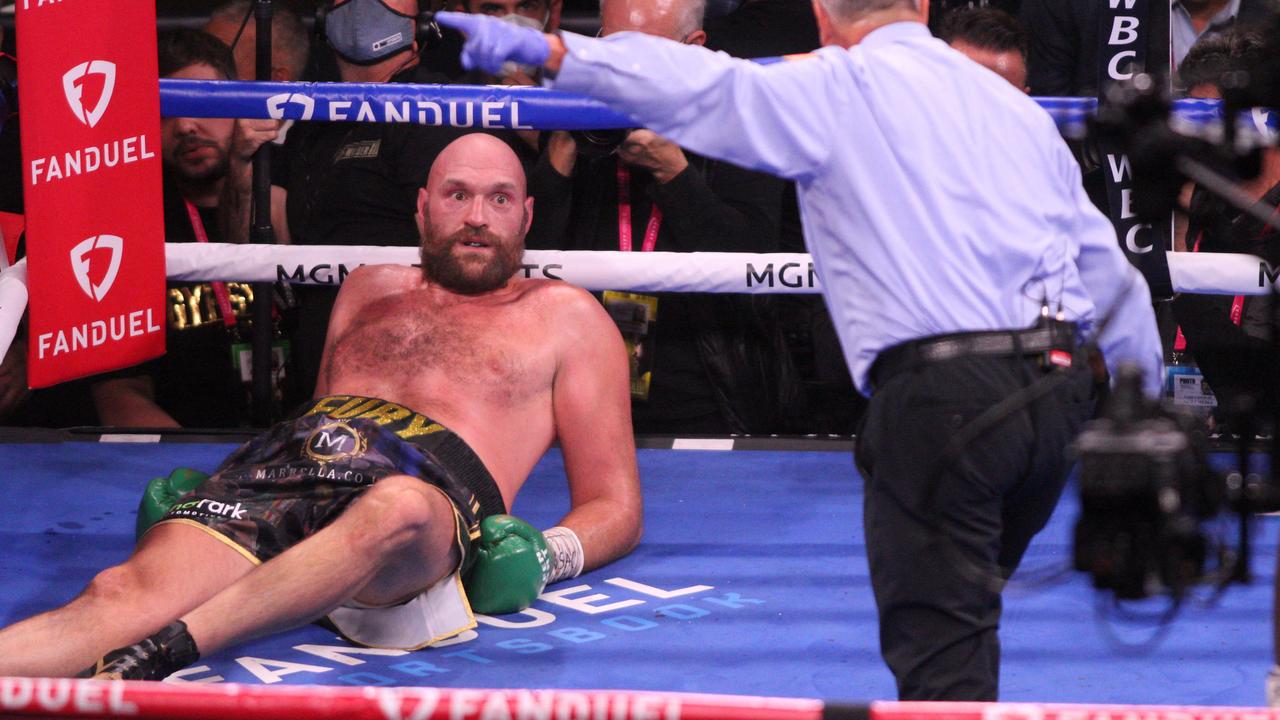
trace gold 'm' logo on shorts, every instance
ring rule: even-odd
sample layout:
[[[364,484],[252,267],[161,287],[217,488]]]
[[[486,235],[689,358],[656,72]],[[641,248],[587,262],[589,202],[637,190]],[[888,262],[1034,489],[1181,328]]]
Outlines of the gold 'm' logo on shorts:
[[[331,422],[319,427],[308,436],[304,446],[305,454],[312,459],[321,462],[330,462],[351,457],[357,457],[365,453],[366,443],[365,437],[344,422]]]

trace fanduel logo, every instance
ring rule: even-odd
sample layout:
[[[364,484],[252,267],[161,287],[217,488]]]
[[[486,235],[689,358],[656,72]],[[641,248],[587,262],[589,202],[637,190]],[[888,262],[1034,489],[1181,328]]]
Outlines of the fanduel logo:
[[[449,101],[439,102],[421,99],[345,100],[312,97],[298,93],[280,93],[266,98],[267,115],[273,119],[311,120],[315,118],[336,121],[403,123],[438,126],[525,129],[533,129],[530,125],[521,125],[519,101]]]
[[[315,101],[306,95],[295,93],[282,93],[267,98],[267,107],[269,116],[274,119],[281,120],[285,118],[284,105],[289,104],[296,104],[302,106],[302,113],[297,119],[304,121],[311,120],[314,114]]]
[[[87,238],[75,246],[70,252],[70,260],[73,272],[78,283],[87,296],[96,301],[101,301],[110,290],[118,274],[123,252],[123,238],[104,234]],[[106,249],[111,253],[107,272],[100,283],[92,284],[89,275],[90,264],[88,254],[96,249]]]
[[[92,60],[77,65],[63,75],[63,88],[69,106],[79,120],[91,128],[96,126],[108,107],[114,88],[116,76],[116,64],[103,60]],[[83,95],[86,78],[91,75],[98,75],[102,77],[102,89],[97,101],[91,110],[86,108]]]

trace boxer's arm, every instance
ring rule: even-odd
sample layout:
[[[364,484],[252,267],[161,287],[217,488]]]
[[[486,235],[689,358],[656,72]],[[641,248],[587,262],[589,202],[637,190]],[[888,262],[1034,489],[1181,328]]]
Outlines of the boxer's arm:
[[[93,383],[91,393],[100,422],[104,425],[119,427],[145,427],[149,428],[180,427],[179,423],[155,401],[154,381],[148,374],[124,377],[113,377]]]
[[[618,330],[601,305],[586,292],[566,285],[554,289],[565,296],[556,301],[564,314],[555,322],[559,355],[552,391],[553,412],[570,488],[571,508],[559,524],[572,530],[580,538],[584,553],[584,570],[600,566],[630,552],[639,541],[642,530],[642,505],[630,411],[629,371],[626,350]]]

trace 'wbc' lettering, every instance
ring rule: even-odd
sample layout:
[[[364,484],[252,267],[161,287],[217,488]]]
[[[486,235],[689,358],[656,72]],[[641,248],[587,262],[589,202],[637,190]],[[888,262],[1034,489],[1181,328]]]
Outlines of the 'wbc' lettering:
[[[1139,17],[1124,15],[1115,15],[1113,21],[1107,45],[1109,49],[1131,45],[1138,39]],[[1134,75],[1131,63],[1137,56],[1137,50],[1126,49],[1112,54],[1107,63],[1108,77],[1114,80],[1128,80]],[[1126,10],[1132,10],[1136,0],[1108,0],[1110,8],[1115,10],[1122,2]]]

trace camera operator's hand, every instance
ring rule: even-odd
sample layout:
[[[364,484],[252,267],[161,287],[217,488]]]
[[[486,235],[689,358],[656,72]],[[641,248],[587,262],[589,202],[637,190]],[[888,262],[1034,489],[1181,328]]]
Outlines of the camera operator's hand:
[[[233,178],[241,182],[247,182],[251,175],[253,157],[259,148],[275,139],[282,124],[281,120],[267,119],[238,119],[234,125],[229,156]]]
[[[234,127],[232,142],[232,158],[244,162],[251,162],[254,155],[261,146],[274,140],[278,134],[283,121],[272,119],[253,119],[243,118],[237,120]]]
[[[674,143],[646,129],[638,129],[629,134],[618,149],[618,156],[628,165],[648,170],[652,173],[659,184],[666,183],[688,167],[688,161],[682,149]]]

